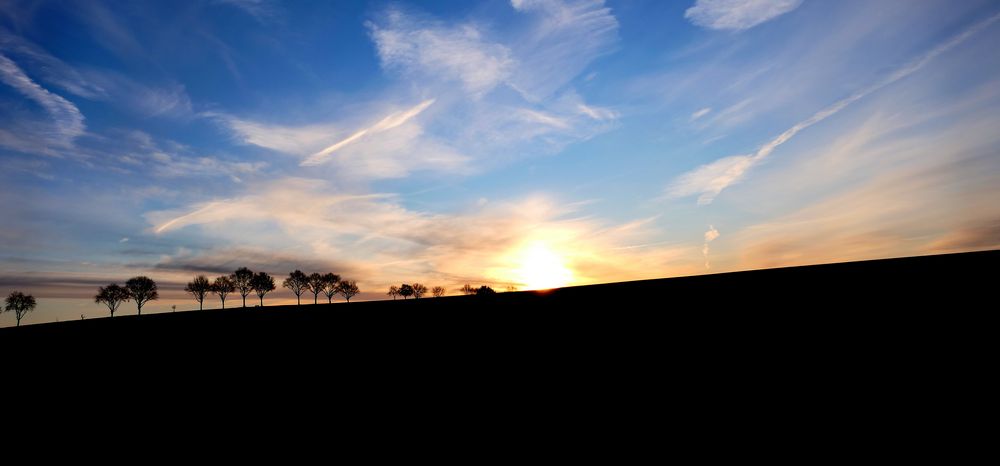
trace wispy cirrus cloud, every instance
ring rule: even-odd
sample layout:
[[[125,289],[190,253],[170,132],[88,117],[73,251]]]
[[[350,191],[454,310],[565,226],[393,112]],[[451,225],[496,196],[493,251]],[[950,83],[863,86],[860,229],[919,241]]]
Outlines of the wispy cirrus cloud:
[[[696,4],[686,10],[685,17],[696,25],[711,29],[730,30],[741,30],[748,29],[787,13],[801,6],[802,0],[697,0]]]
[[[72,147],[74,139],[85,133],[84,116],[74,104],[63,97],[44,88],[29,77],[15,62],[3,55],[0,55],[0,80],[43,109],[50,121],[32,121],[28,123],[19,123],[14,131],[0,128],[0,144],[20,151],[35,151],[52,155],[57,154],[56,150]]]
[[[0,28],[0,50],[9,57],[13,57],[22,62],[24,66],[35,71],[38,75],[39,79],[74,95],[90,99],[100,99],[108,97],[108,91],[76,69],[63,61],[53,56],[37,45],[23,38],[4,30]]]
[[[879,81],[844,98],[792,126],[759,148],[752,154],[730,156],[702,166],[678,177],[667,189],[667,194],[672,197],[683,197],[699,193],[698,204],[710,204],[724,189],[742,179],[751,168],[765,159],[777,148],[793,138],[800,132],[836,114],[857,101],[920,70],[940,55],[959,45],[973,35],[990,26],[1000,19],[1000,14],[996,14],[967,28],[950,39],[938,45],[889,74]]]
[[[135,130],[127,132],[117,132],[113,134],[117,147],[94,157],[102,159],[106,169],[126,173],[143,172],[158,178],[178,178],[225,177],[235,183],[242,183],[244,177],[258,175],[271,165],[267,162],[242,159],[230,159],[196,153],[192,148],[169,140],[157,141],[147,133]]]
[[[485,38],[481,28],[473,24],[451,26],[432,20],[422,20],[392,8],[384,16],[384,21],[367,23],[383,67],[420,77],[428,76],[460,83],[467,92],[476,95],[484,94],[508,78],[514,65],[510,50],[505,46]]]
[[[511,47],[518,64],[517,68],[510,77],[509,83],[530,101],[538,101],[549,97],[561,90],[573,79],[580,75],[594,60],[614,50],[618,40],[618,21],[602,0],[515,0],[511,2],[514,9],[524,14],[530,20],[527,28],[512,42]]]
[[[35,76],[43,84],[57,88],[69,94],[89,100],[108,103],[133,112],[143,117],[191,116],[193,106],[184,86],[171,80],[159,83],[140,82],[124,74],[105,69],[89,67],[77,68],[54,56],[36,44],[0,29],[0,51],[12,61],[17,61],[25,74]]]
[[[284,126],[244,120],[227,115],[207,115],[220,121],[245,142],[301,158],[299,165],[307,167],[321,167],[341,179],[380,179],[404,177],[418,171],[458,174],[469,174],[471,158],[463,154],[455,145],[427,133],[422,122],[417,121],[417,117],[435,103],[435,99],[427,99],[413,106],[396,110],[387,110],[385,105],[375,105],[365,110],[370,116],[339,122],[314,124],[302,126]],[[368,124],[360,129],[355,128]]]
[[[273,21],[279,17],[279,7],[271,0],[214,0],[213,3],[232,6],[243,11],[263,23],[267,23]]]
[[[462,175],[510,159],[510,154],[551,153],[614,127],[620,115],[617,110],[587,102],[567,83],[616,40],[617,22],[602,2],[544,2],[514,5],[520,12],[523,25],[514,39],[499,37],[486,26],[472,21],[452,24],[394,7],[366,24],[384,70],[405,79],[416,92],[389,92],[375,102],[363,106],[348,120],[295,126],[260,122],[228,115],[210,115],[225,123],[242,141],[301,157],[300,166],[327,167],[338,176],[350,176],[371,179],[403,177],[420,170]],[[419,103],[401,109],[396,102],[413,100],[413,93],[421,97]],[[491,92],[499,86],[506,86],[518,92]],[[545,90],[535,84],[554,85]]]

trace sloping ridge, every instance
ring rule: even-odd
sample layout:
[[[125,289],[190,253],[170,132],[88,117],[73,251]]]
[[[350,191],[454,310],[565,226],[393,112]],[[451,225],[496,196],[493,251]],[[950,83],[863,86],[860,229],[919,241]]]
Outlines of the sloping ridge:
[[[466,296],[292,306],[277,306],[123,316],[41,324],[0,329],[0,336],[39,336],[172,335],[198,334],[223,336],[241,332],[322,334],[342,332],[344,328],[373,331],[439,332],[444,329],[481,328],[495,329],[601,321],[608,325],[630,322],[649,326],[684,318],[693,319],[748,313],[764,316],[780,311],[820,315],[829,311],[884,313],[933,309],[941,311],[976,309],[991,301],[989,288],[996,285],[997,267],[1000,263],[1000,250],[781,268],[570,287],[540,292],[499,293],[492,297]]]

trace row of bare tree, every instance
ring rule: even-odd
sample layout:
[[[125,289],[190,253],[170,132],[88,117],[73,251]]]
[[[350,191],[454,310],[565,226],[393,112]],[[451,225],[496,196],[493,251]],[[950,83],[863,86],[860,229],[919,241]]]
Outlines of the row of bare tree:
[[[247,296],[254,292],[259,298],[262,307],[265,294],[276,289],[274,278],[265,272],[254,272],[244,266],[230,274],[217,277],[212,282],[202,275],[198,276],[184,288],[198,301],[200,311],[207,296],[215,293],[220,299],[224,310],[227,296],[237,292],[242,298],[245,308]],[[318,297],[321,293],[328,298],[328,304],[338,294],[344,297],[347,302],[361,291],[354,280],[342,280],[339,275],[332,273],[313,273],[308,275],[296,269],[282,283],[283,287],[290,289],[295,295],[300,306],[302,295],[308,292],[314,294],[314,304],[318,304]],[[144,303],[159,299],[157,283],[144,275],[130,278],[123,286],[113,283],[105,287],[99,287],[94,302],[107,305],[112,318],[122,303],[135,301],[139,316]],[[444,287],[436,286],[430,289],[419,283],[390,286],[388,294],[395,299],[400,295],[405,299],[411,296],[418,300],[429,292],[435,297],[443,297],[447,291]],[[35,297],[14,290],[6,299],[2,312],[15,312],[18,327],[22,317],[36,307]],[[459,290],[467,295],[487,295],[495,293],[493,289],[484,285],[478,289],[467,284]],[[507,291],[516,291],[510,286]]]
[[[252,292],[257,294],[263,307],[263,296],[276,288],[274,278],[264,272],[255,273],[243,266],[228,276],[220,276],[211,282],[204,276],[198,276],[185,287],[185,291],[192,295],[202,309],[205,298],[210,294],[216,294],[220,299],[224,308],[227,295],[237,293],[243,297],[243,307],[246,307],[246,297]],[[328,299],[328,303],[332,303],[333,296],[340,294],[348,301],[360,292],[355,280],[342,280],[339,275],[332,273],[314,273],[307,275],[299,270],[295,270],[283,281],[282,286],[289,289],[296,295],[297,303],[301,305],[301,296],[307,292],[314,294],[314,304],[318,304],[318,296],[323,293]]]

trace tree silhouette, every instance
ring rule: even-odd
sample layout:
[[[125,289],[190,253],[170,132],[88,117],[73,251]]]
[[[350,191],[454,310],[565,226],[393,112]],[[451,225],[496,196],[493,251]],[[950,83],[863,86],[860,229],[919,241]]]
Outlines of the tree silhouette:
[[[250,282],[251,288],[259,296],[261,308],[263,306],[263,297],[269,292],[275,290],[275,282],[273,277],[264,272],[259,272],[254,274]]]
[[[399,290],[399,294],[404,297],[404,301],[408,297],[413,295],[414,294],[414,290],[412,286],[408,284],[402,284]]]
[[[225,303],[227,295],[236,291],[236,285],[229,276],[218,276],[212,285],[211,291],[215,294],[220,297],[222,304],[222,308],[225,309]]]
[[[492,296],[496,294],[496,293],[491,287],[484,285],[477,290],[476,291],[476,295],[479,296]]]
[[[505,290],[507,292],[514,292],[518,291],[518,288],[515,286],[511,284],[512,285],[508,285]]]
[[[432,288],[431,292],[434,297],[441,297],[445,295],[446,291],[447,290],[443,287],[439,286],[436,286]]]
[[[360,293],[360,291],[355,281],[351,280],[352,281],[341,281],[338,286],[338,290],[341,295],[349,302],[350,298]]]
[[[6,305],[4,309],[5,312],[14,311],[17,323],[16,326],[19,326],[21,320],[27,313],[32,311],[36,306],[36,299],[31,295],[26,295],[19,291],[12,291],[5,300]]]
[[[138,315],[141,315],[142,306],[149,301],[158,299],[157,284],[151,279],[144,276],[138,276],[128,280],[124,287],[129,291],[130,297],[137,305]]]
[[[313,273],[308,276],[308,283],[307,290],[314,294],[314,304],[318,304],[318,295],[323,292],[326,286],[326,282],[323,275],[318,273]]]
[[[468,284],[466,284],[459,290],[461,291],[466,295],[473,295],[477,293],[477,289],[473,287]]]
[[[249,269],[245,267],[241,267],[228,277],[233,281],[233,282],[243,299],[243,307],[246,308],[246,297],[254,290],[251,282],[255,274]]]
[[[412,286],[414,299],[417,299],[423,296],[428,292],[428,288],[424,285],[419,283],[414,283]]]
[[[339,275],[332,273],[328,273],[323,276],[324,282],[323,293],[328,297],[328,303],[332,303],[332,297],[339,293],[339,286],[341,279]]]
[[[199,310],[203,310],[203,303],[205,298],[212,290],[212,285],[204,275],[199,275],[191,282],[187,284],[184,290],[193,296],[199,304]]]
[[[297,305],[301,304],[300,299],[301,295],[309,288],[309,277],[298,269],[288,274],[290,275],[284,280],[282,286],[291,290],[297,296]]]
[[[94,298],[96,303],[100,304],[101,303],[105,304],[108,308],[112,317],[122,303],[130,300],[130,295],[127,289],[116,284],[111,284],[106,287],[99,287],[97,295]]]
[[[387,294],[388,295],[392,296],[395,301],[398,295],[400,295],[400,288],[394,285],[391,285]]]

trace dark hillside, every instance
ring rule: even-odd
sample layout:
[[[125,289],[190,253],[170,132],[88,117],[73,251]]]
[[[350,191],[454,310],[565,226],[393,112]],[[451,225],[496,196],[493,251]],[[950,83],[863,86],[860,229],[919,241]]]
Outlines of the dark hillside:
[[[256,308],[195,311],[92,319],[0,329],[0,338],[105,340],[110,338],[184,340],[203,338],[223,340],[234,339],[313,341],[380,340],[430,342],[439,339],[499,339],[510,342],[520,338],[586,338],[583,333],[598,332],[593,341],[607,339],[623,342],[640,335],[668,335],[675,332],[767,330],[800,324],[828,329],[841,325],[846,316],[873,324],[926,312],[961,313],[996,310],[998,251],[967,253],[773,269],[573,287],[543,292],[500,293],[492,297],[468,296]]]

